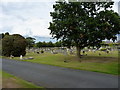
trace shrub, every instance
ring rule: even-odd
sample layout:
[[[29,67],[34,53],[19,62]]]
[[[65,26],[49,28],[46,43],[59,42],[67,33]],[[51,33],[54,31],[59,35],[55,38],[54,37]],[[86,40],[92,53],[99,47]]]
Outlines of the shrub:
[[[2,40],[2,55],[4,56],[8,56],[12,55],[16,57],[17,56],[23,55],[23,57],[26,53],[25,49],[26,51],[26,41],[24,37],[18,34],[14,34],[12,35],[6,35]]]

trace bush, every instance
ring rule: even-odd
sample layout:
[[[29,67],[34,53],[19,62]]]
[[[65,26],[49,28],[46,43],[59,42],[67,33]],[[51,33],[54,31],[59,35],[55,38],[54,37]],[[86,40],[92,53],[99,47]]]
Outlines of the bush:
[[[24,37],[18,34],[14,34],[12,35],[6,35],[2,40],[2,55],[4,56],[8,56],[12,55],[16,57],[17,56],[23,55],[23,57],[26,53],[26,41]]]

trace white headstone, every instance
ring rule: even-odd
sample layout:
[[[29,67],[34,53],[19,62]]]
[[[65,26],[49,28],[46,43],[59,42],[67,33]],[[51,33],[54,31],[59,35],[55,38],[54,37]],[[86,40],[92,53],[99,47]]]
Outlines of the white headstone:
[[[20,57],[21,61],[23,58],[23,56],[21,54]]]

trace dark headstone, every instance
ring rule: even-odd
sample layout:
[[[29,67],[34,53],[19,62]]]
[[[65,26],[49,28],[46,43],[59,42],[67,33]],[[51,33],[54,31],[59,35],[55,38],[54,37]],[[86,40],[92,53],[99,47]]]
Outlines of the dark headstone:
[[[39,52],[36,53],[39,54]]]
[[[83,55],[85,52],[86,51],[83,51]]]
[[[99,53],[99,57],[101,54],[102,53]]]
[[[109,51],[106,51],[106,53],[109,53]]]

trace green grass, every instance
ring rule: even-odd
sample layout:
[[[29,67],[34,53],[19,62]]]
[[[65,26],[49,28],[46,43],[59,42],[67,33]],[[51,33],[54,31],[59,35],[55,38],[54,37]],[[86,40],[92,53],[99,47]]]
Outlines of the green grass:
[[[96,53],[92,52],[90,52],[86,53],[90,56],[95,56],[102,57],[116,57],[117,59],[118,55],[118,51],[111,51],[111,52],[107,54],[106,52],[102,51],[96,51]],[[99,52],[101,55],[99,56]]]
[[[24,80],[21,79],[10,74],[9,74],[3,71],[0,71],[0,74],[2,74],[2,79],[3,79],[3,87],[5,87],[5,88],[9,88],[9,86],[8,87],[6,87],[6,84],[10,83],[11,85],[13,85],[13,88],[14,88],[14,86],[17,86],[21,88],[42,88],[42,87],[40,87],[33,84]],[[12,87],[10,86],[10,87]]]
[[[86,70],[91,71],[104,73],[116,75],[118,75],[118,51],[114,51],[108,54],[104,52],[97,51],[96,53],[92,52],[88,52],[87,54],[89,55],[85,56],[84,56],[81,58],[80,59],[73,55],[67,55],[67,56],[60,54],[53,54],[47,53],[41,54],[31,53],[27,53],[25,57],[24,58],[30,57],[34,57],[34,59],[32,60],[22,60],[25,61],[36,63],[45,64],[57,66],[69,68],[82,70]],[[14,60],[20,60],[19,57],[15,57]],[[64,62],[64,60],[67,60],[67,63]],[[103,55],[99,56],[99,54],[100,53]],[[80,61],[81,59],[81,63]]]

